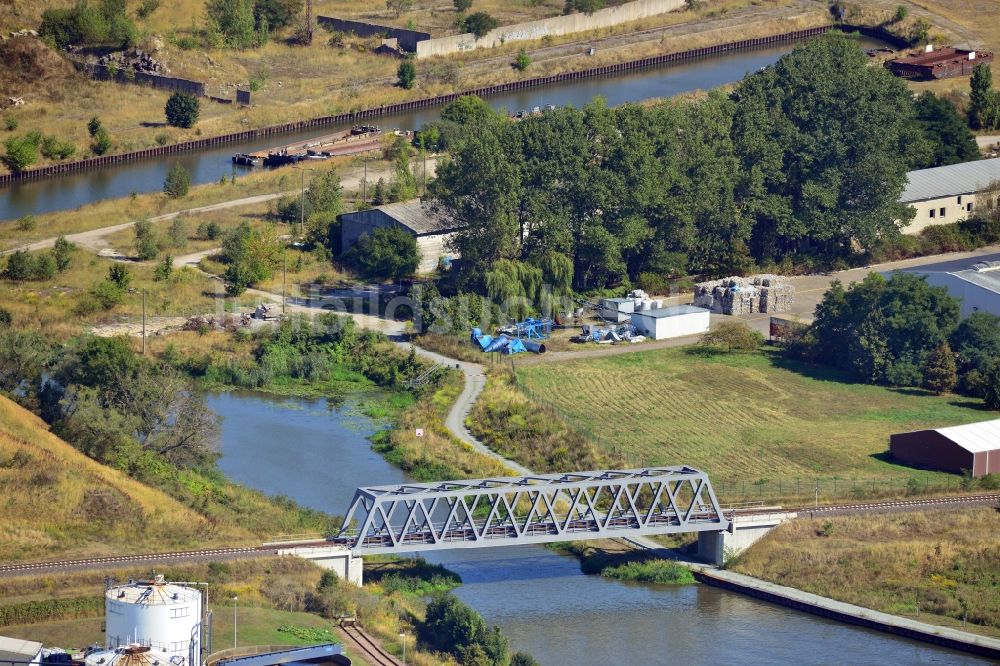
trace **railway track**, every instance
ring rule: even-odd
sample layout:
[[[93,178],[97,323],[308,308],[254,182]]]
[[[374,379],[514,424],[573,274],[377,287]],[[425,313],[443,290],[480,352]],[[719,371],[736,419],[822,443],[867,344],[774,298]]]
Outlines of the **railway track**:
[[[70,560],[0,564],[0,577],[113,568],[169,562],[190,562],[275,556],[281,544],[266,544],[259,546],[239,547],[100,557]],[[1000,505],[1000,492],[974,495],[937,497],[852,504],[779,508],[766,507],[738,509],[725,512],[730,518],[734,516],[764,515],[778,513],[796,513],[801,517],[856,515],[868,513],[886,513],[916,510],[967,506]],[[296,542],[295,547],[328,546],[335,542],[330,540],[321,540],[313,542]]]
[[[355,647],[361,654],[365,660],[373,666],[402,666],[402,663],[394,656],[388,652],[377,642],[361,629],[355,626],[342,626],[341,628],[346,637],[353,643]]]
[[[243,557],[260,557],[277,554],[273,547],[254,547],[224,548],[144,554],[98,557],[75,560],[17,563],[0,565],[0,576],[20,575],[52,571],[86,569],[104,568],[161,562],[194,561],[217,559],[235,559]]]

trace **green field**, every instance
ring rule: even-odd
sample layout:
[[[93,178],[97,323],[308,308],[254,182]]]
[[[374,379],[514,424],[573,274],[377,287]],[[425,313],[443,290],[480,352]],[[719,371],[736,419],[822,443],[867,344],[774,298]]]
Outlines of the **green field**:
[[[854,383],[831,371],[785,361],[775,353],[703,355],[694,348],[674,348],[561,363],[532,365],[518,369],[519,386],[532,398],[551,407],[574,428],[596,444],[611,462],[633,466],[686,464],[706,470],[718,481],[744,480],[748,486],[764,478],[770,488],[780,480],[786,491],[799,480],[840,477],[840,493],[856,479],[897,479],[901,487],[909,478],[937,483],[955,476],[919,471],[887,462],[888,437],[891,433],[995,418],[997,414],[980,409],[979,401],[952,395],[935,396],[911,389],[893,389]]]

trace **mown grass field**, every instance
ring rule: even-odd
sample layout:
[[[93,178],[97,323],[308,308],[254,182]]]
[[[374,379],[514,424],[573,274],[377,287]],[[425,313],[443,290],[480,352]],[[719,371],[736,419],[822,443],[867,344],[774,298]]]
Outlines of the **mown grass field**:
[[[738,558],[732,568],[742,573],[869,608],[953,627],[962,628],[1000,637],[1000,542],[995,538],[1000,525],[1000,512],[990,506],[974,509],[832,518],[827,520],[796,520],[783,524]]]
[[[556,413],[595,444],[609,458],[627,466],[688,464],[706,470],[719,479],[771,480],[838,476],[845,479],[907,477],[930,479],[945,476],[896,465],[886,460],[889,433],[996,418],[994,413],[981,410],[978,401],[951,395],[940,396],[852,383],[830,371],[785,362],[771,353],[699,355],[690,348],[676,348],[519,368],[518,383],[530,398],[555,409]]]

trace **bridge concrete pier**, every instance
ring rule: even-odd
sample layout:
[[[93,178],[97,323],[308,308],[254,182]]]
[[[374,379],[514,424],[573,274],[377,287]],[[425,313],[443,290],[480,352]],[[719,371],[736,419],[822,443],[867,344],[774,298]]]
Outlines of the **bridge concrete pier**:
[[[363,558],[354,556],[350,550],[344,547],[336,545],[317,547],[296,547],[278,548],[277,555],[292,555],[313,561],[325,569],[333,571],[338,577],[359,587],[363,585]]]
[[[731,529],[724,531],[707,531],[699,533],[697,551],[697,557],[715,565],[720,566],[733,557],[737,556],[780,524],[797,516],[794,512],[769,512],[760,514],[735,516],[731,521]]]

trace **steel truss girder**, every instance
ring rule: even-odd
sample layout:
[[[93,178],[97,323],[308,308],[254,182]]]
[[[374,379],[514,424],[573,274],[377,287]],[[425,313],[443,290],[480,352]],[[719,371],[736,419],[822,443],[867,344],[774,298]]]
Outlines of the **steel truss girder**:
[[[345,518],[344,527],[335,540],[348,546],[357,555],[475,547],[485,547],[704,531],[721,531],[730,528],[706,473],[682,466],[620,470],[610,470],[430,483],[420,483],[358,488]]]

